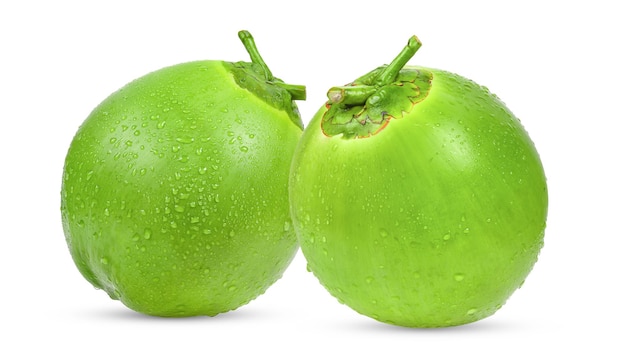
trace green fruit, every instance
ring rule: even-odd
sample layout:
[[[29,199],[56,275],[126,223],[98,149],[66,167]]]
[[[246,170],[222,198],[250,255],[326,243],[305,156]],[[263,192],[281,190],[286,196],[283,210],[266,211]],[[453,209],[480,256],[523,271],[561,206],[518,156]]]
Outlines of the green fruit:
[[[439,327],[470,323],[492,315],[524,281],[536,261],[542,245],[547,214],[547,185],[540,158],[531,140],[519,121],[495,95],[468,79],[440,70],[405,65],[421,45],[415,36],[389,66],[378,68],[344,87],[334,87],[328,92],[329,101],[319,110],[305,130],[294,157],[289,186],[294,226],[309,268],[332,295],[359,313],[387,323],[412,327]]]
[[[302,124],[294,99],[304,99],[304,87],[288,85],[273,76],[259,55],[250,34],[242,30],[240,36],[253,62],[198,61],[171,66],[146,75],[124,86],[97,106],[80,127],[69,148],[64,167],[61,205],[63,225],[69,250],[78,269],[89,282],[132,309],[149,315],[166,316],[214,315],[240,307],[261,294],[282,275],[297,250],[297,242],[289,214],[288,177],[291,158],[302,131]]]

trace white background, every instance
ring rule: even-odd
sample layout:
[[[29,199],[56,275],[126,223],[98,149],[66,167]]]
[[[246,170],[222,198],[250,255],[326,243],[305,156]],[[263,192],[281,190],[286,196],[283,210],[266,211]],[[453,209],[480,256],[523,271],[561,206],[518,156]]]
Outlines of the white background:
[[[226,0],[210,6],[208,1],[7,1],[0,4],[0,301],[1,361],[173,361],[329,361],[567,361],[624,362],[625,282],[624,146],[626,90],[623,13],[613,1],[408,1],[350,2],[320,0],[309,2]],[[236,34],[241,28],[250,30],[273,73],[288,82],[307,85],[309,98],[299,104],[305,123],[322,104],[328,87],[343,84],[392,59],[414,33],[424,44],[410,64],[446,69],[472,79],[494,91],[521,119],[540,152],[548,176],[550,207],[545,245],[538,263],[523,286],[495,316],[467,326],[434,330],[395,328],[359,315],[334,300],[305,269],[304,258],[299,253],[282,279],[249,305],[214,318],[167,319],[141,316],[89,286],[73,265],[64,240],[59,213],[61,175],[65,153],[78,126],[101,100],[134,78],[165,66],[198,59],[249,60]]]

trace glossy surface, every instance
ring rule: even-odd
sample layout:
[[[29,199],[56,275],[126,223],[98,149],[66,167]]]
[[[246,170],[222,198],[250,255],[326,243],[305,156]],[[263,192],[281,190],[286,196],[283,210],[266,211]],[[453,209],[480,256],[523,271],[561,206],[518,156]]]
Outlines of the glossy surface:
[[[261,294],[280,277],[298,249],[289,214],[287,187],[291,156],[302,131],[293,119],[293,114],[273,107],[236,83],[231,72],[233,64],[219,61],[198,61],[165,68],[134,81],[110,96],[92,112],[79,129],[68,152],[63,175],[62,208],[63,224],[69,248],[76,265],[88,281],[131,308],[146,314],[166,316],[213,315],[237,308]]]
[[[542,245],[547,212],[547,192],[546,181],[540,160],[531,140],[516,117],[488,90],[460,76],[438,70],[422,68],[434,76],[428,96],[399,118],[392,118],[385,128],[368,137],[326,136],[322,129],[322,121],[329,107],[323,106],[307,127],[295,154],[290,181],[290,197],[295,228],[309,268],[332,295],[361,314],[392,324],[415,327],[433,327],[466,324],[492,315],[522,283],[534,265]]]

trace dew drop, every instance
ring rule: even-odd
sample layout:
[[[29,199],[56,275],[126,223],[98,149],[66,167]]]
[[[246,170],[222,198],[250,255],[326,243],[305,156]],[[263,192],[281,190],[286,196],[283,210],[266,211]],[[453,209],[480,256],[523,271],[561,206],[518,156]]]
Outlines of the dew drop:
[[[459,282],[464,280],[465,276],[463,273],[458,273],[454,275],[454,277],[455,281]]]
[[[246,152],[248,151],[248,147],[246,146],[242,146],[241,145],[240,150],[245,153]]]
[[[150,229],[146,228],[145,230],[144,228],[144,232],[143,236],[145,240],[146,238],[146,240],[151,238],[152,232]]]
[[[229,233],[230,238],[231,237],[234,237],[235,235],[235,231],[231,230]]]
[[[194,138],[192,137],[180,137],[176,138],[176,140],[177,142],[185,144],[189,144],[193,142],[194,140]]]
[[[474,315],[477,311],[477,309],[473,308],[472,308],[468,310],[466,314],[469,315]]]
[[[389,235],[387,231],[388,230],[386,230],[382,228],[381,228],[379,232],[380,232],[380,236],[384,238],[385,238]]]
[[[446,241],[451,239],[451,235],[450,233],[446,233],[443,237],[443,240],[447,240]]]
[[[107,265],[109,262],[107,258],[101,258],[100,261],[102,264]]]

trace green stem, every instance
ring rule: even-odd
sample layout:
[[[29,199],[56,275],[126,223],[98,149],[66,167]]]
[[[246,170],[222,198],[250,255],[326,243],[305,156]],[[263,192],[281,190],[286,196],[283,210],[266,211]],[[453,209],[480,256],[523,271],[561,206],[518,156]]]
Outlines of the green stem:
[[[412,36],[409,40],[407,44],[391,63],[381,70],[378,74],[359,81],[364,83],[350,86],[334,87],[328,91],[327,96],[330,104],[337,104],[352,105],[365,104],[369,97],[373,95],[379,88],[395,81],[400,71],[415,54],[422,44],[416,36]]]
[[[288,84],[280,82],[276,82],[274,83],[278,85],[287,91],[291,96],[292,100],[306,100],[306,87],[303,85],[298,85]]]
[[[297,85],[287,84],[275,78],[267,65],[262,58],[256,46],[254,39],[249,31],[241,30],[238,35],[244,46],[250,56],[252,62],[260,66],[263,71],[265,79],[268,83],[272,83],[285,89],[291,96],[292,100],[306,100],[306,87],[303,85]]]
[[[342,103],[347,105],[351,105],[364,104],[369,97],[377,90],[377,86],[363,85],[356,85],[354,86],[334,87],[329,90],[327,94],[330,103]]]
[[[415,35],[409,39],[408,43],[396,57],[378,76],[375,81],[375,85],[382,86],[388,84],[394,81],[398,75],[400,71],[408,62],[415,54],[422,44]]]
[[[251,34],[251,33],[245,30],[240,30],[238,35],[244,46],[250,56],[252,62],[259,65],[263,70],[265,77],[267,81],[272,81],[274,78],[269,68],[262,58],[256,46],[254,39]]]

